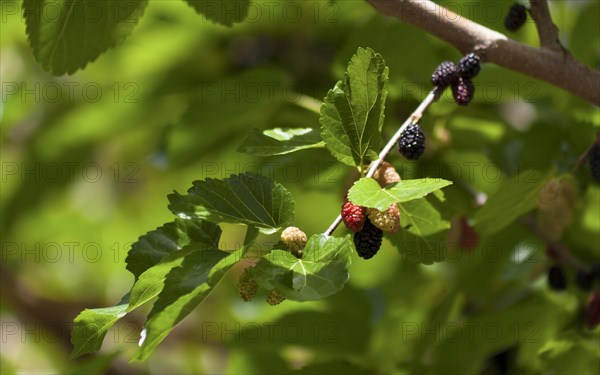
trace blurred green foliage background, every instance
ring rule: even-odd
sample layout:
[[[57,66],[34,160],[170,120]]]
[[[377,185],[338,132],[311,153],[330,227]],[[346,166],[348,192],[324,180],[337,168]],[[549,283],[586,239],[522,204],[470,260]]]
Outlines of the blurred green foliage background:
[[[354,260],[349,283],[341,293],[326,300],[307,303],[285,302],[273,308],[260,299],[247,304],[238,299],[235,283],[239,268],[233,269],[200,308],[177,327],[146,363],[127,363],[137,343],[146,309],[127,317],[109,332],[100,354],[69,361],[71,320],[85,307],[112,306],[134,281],[123,265],[130,244],[142,234],[172,219],[165,196],[174,190],[185,192],[193,180],[252,171],[274,178],[292,192],[296,201],[296,224],[308,234],[322,233],[338,213],[346,189],[356,176],[321,149],[276,158],[256,159],[235,151],[250,128],[318,127],[318,114],[311,111],[340,78],[357,47],[370,47],[383,56],[390,68],[390,88],[384,133],[387,138],[430,90],[430,74],[440,61],[460,59],[456,49],[408,25],[380,16],[364,1],[254,1],[248,20],[229,29],[206,20],[182,1],[151,1],[129,39],[72,76],[52,77],[33,60],[20,11],[14,12],[3,3],[0,43],[2,92],[1,115],[2,188],[0,193],[2,242],[1,373],[281,373],[289,371],[335,373],[594,373],[600,366],[599,332],[586,331],[579,320],[585,295],[571,287],[567,293],[550,292],[545,283],[545,245],[517,223],[480,243],[472,252],[455,252],[451,260],[428,267],[408,262],[388,243],[372,261]],[[528,168],[567,173],[600,129],[599,109],[567,93],[532,78],[486,63],[477,79],[474,103],[459,109],[447,94],[427,112],[421,123],[430,141],[424,160],[416,165],[393,155],[391,160],[404,178],[443,177],[456,181],[446,195],[454,216],[473,217],[472,190],[494,195],[502,181]],[[600,5],[599,1],[551,1],[551,9],[565,46],[584,64],[600,68]],[[577,206],[563,239],[576,255],[588,262],[600,259],[600,191],[583,168],[577,174]],[[503,19],[512,1],[464,1],[439,1],[456,12],[503,33]],[[222,248],[234,249],[243,241],[243,233],[236,226],[225,226]],[[511,37],[536,47],[537,34],[531,21]],[[261,248],[267,249],[274,240],[264,237]]]

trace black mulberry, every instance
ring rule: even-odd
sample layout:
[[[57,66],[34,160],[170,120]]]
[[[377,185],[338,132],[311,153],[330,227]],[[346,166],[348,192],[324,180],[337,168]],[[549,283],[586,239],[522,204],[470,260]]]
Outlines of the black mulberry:
[[[504,25],[506,29],[512,32],[516,31],[523,26],[527,19],[527,8],[523,5],[516,3],[515,2],[510,9],[505,19]]]
[[[554,290],[559,291],[565,290],[567,286],[567,282],[566,277],[564,271],[561,267],[557,266],[552,266],[548,271],[548,284],[550,288]]]
[[[582,290],[585,291],[590,291],[592,288],[594,281],[594,275],[590,270],[589,272],[584,270],[578,270],[576,274],[576,279],[575,279],[577,287]]]
[[[452,85],[452,91],[455,102],[459,105],[464,106],[468,105],[471,101],[473,97],[475,88],[471,80],[467,78],[459,77]]]
[[[402,133],[398,143],[400,153],[405,157],[410,160],[415,160],[419,159],[425,150],[425,136],[421,128],[418,124],[412,124],[407,127]]]
[[[365,259],[369,259],[373,257],[379,250],[382,244],[383,235],[383,231],[372,224],[368,218],[367,218],[361,231],[356,233],[354,236],[354,242],[357,252],[359,256]]]
[[[431,80],[432,84],[440,88],[444,88],[451,84],[458,76],[458,67],[452,62],[448,61],[444,61],[438,66],[432,75]]]
[[[469,54],[463,57],[459,62],[458,67],[459,75],[465,78],[471,79],[475,77],[479,73],[481,68],[480,65],[480,57],[473,53],[469,53]]]

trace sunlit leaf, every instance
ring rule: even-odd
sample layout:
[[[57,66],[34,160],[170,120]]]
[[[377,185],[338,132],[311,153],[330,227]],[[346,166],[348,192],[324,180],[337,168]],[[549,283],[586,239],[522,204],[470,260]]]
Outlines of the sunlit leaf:
[[[263,287],[269,290],[275,289],[284,295],[287,299],[301,301],[322,299],[341,290],[344,284],[348,279],[348,268],[351,262],[351,256],[353,245],[349,237],[340,238],[332,237],[328,238],[324,235],[313,235],[307,242],[302,259],[297,258],[287,251],[279,250],[274,250],[270,253],[262,257],[253,270],[257,282]]]
[[[381,188],[377,181],[371,178],[362,178],[353,185],[349,192],[348,199],[352,202],[361,206],[376,208],[381,211],[385,210],[393,203],[397,203],[405,202],[424,197],[426,195],[452,184],[452,182],[441,179],[432,179],[430,178],[400,181],[385,188]]]
[[[71,74],[97,59],[102,53],[118,45],[129,35],[141,16],[148,2],[147,0],[118,1],[69,0],[24,0],[23,5],[29,43],[36,59],[44,69],[55,75]]]
[[[291,224],[294,216],[294,202],[290,193],[281,185],[265,177],[249,173],[232,176],[223,180],[210,178],[205,180],[195,181],[187,196],[176,194],[170,197],[171,203],[169,207],[175,214],[187,216],[193,214],[204,219],[218,223],[222,222],[251,225],[259,229],[262,233],[271,234]]]
[[[414,262],[426,264],[443,261],[445,257],[447,249],[447,231],[450,227],[450,223],[446,217],[442,214],[437,206],[436,198],[421,198],[409,202],[397,203],[401,214],[401,225],[402,229],[389,238],[402,255],[404,259]]]
[[[276,128],[261,132],[256,129],[252,129],[237,151],[256,156],[260,156],[283,155],[302,150],[313,148],[319,148],[324,146],[318,131],[311,128],[298,128],[288,129]]]
[[[120,318],[126,314],[129,303],[126,295],[117,306],[105,308],[91,309],[86,309],[79,314],[75,319],[71,337],[71,341],[73,345],[73,350],[71,354],[71,358],[76,358],[85,354],[98,351],[101,347],[104,339],[108,331]]]
[[[365,49],[359,48],[349,63],[346,74],[327,95],[321,108],[321,114],[320,121],[322,133],[322,138],[330,152],[340,161],[351,166],[361,166],[376,157],[381,145],[381,131],[384,119],[385,102],[387,95],[388,69],[382,57],[369,48]]]

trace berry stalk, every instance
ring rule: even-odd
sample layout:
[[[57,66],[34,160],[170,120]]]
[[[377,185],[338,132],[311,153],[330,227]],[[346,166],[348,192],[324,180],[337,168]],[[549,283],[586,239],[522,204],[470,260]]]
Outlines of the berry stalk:
[[[372,162],[365,176],[364,177],[368,178],[372,177],[388,155],[396,145],[405,129],[409,126],[418,122],[427,108],[435,101],[438,88],[434,87],[416,109],[398,129],[381,151],[378,156],[378,159]],[[325,236],[330,236],[342,221],[342,216],[338,215],[337,217],[325,232]]]

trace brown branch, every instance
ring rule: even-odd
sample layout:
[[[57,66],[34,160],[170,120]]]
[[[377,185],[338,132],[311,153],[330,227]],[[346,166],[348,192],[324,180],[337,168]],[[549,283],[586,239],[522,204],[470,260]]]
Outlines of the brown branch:
[[[572,168],[570,172],[571,174],[575,174],[586,162],[587,164],[589,154],[592,148],[600,146],[600,132],[596,133],[596,138],[588,148],[581,154],[573,168]]]
[[[415,110],[396,131],[396,132],[380,152],[378,156],[378,159],[372,162],[365,176],[367,178],[373,177],[379,167],[397,143],[403,131],[410,125],[418,122],[427,108],[442,94],[434,87]],[[332,234],[342,221],[342,216],[339,214],[324,234],[327,236],[331,236]]]
[[[600,106],[600,72],[592,69],[575,60],[571,55],[557,52],[551,49],[530,47],[510,39],[504,35],[465,18],[428,0],[368,0],[380,13],[398,18],[415,26],[453,45],[464,54],[471,52],[477,53],[482,59],[552,84]]]
[[[541,48],[548,49],[560,54],[567,55],[568,53],[561,44],[559,38],[559,30],[553,22],[549,9],[547,0],[530,0],[530,14],[534,21],[538,32]]]
[[[550,239],[542,229],[538,225],[535,219],[532,215],[530,215],[518,221],[523,225],[528,228],[531,232],[543,241],[557,258],[564,264],[569,266],[576,270],[587,270],[586,266],[583,262],[573,255],[568,247],[561,242]]]

